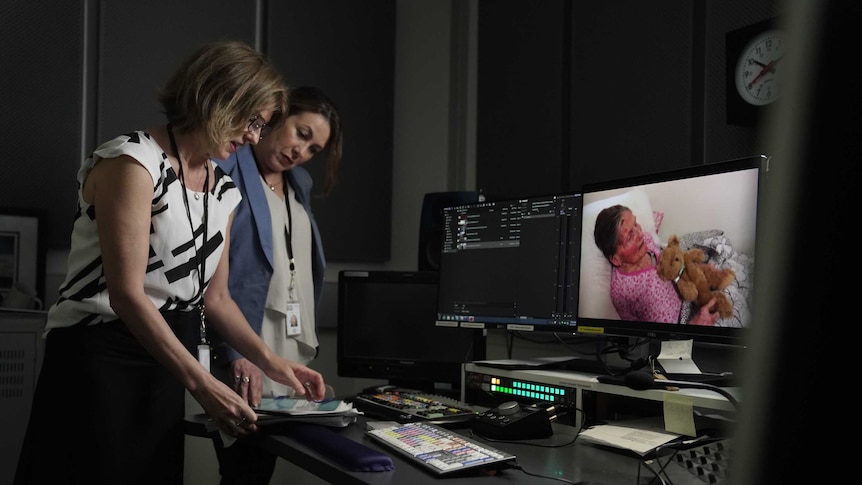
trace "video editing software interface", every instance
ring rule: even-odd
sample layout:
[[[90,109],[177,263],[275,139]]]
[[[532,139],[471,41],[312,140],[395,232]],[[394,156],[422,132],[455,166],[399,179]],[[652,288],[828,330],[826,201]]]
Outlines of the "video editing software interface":
[[[525,330],[574,331],[576,326],[580,253],[580,213],[582,206],[581,193],[536,196],[512,200],[482,202],[444,208],[437,313],[437,325],[471,328],[502,328],[510,330]]]

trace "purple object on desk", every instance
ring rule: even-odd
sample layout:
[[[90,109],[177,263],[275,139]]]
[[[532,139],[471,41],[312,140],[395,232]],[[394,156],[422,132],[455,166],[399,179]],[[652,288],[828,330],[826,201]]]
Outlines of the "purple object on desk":
[[[391,457],[387,455],[341,435],[327,427],[315,424],[301,423],[290,423],[283,429],[288,430],[287,434],[334,461],[351,471],[374,472],[390,471],[394,469],[394,464]]]

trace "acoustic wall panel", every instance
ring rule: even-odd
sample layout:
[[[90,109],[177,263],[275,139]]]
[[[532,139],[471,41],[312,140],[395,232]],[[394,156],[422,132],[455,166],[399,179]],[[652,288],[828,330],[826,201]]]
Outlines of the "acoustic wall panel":
[[[287,0],[269,2],[266,25],[266,49],[292,85],[314,85],[326,91],[337,105],[344,127],[343,160],[338,184],[328,198],[314,197],[312,207],[319,225],[327,257],[330,261],[354,261],[383,262],[390,259],[391,204],[393,161],[393,118],[395,39],[395,2],[391,0],[319,0],[312,2]],[[314,178],[316,192],[323,188],[324,163],[321,157],[306,165]]]
[[[83,76],[84,0],[57,1],[49,0],[4,0],[0,5],[0,15],[3,25],[0,29],[0,95],[4,103],[0,115],[0,131],[7,137],[3,153],[3,176],[0,185],[0,207],[36,209],[45,211],[45,242],[51,247],[68,246],[75,206],[75,174],[80,161],[81,115]]]
[[[142,3],[136,0],[106,0],[99,2],[98,46],[97,111],[95,137],[87,147],[87,153],[103,142],[120,134],[160,124],[165,121],[157,96],[157,92],[186,56],[201,44],[213,40],[238,40],[254,45],[256,15],[255,2],[244,0],[152,0]]]

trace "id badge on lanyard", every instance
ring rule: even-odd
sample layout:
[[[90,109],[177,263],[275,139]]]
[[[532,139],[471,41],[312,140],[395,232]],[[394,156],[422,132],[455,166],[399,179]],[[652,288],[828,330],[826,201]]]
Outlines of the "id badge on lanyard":
[[[203,301],[200,306],[200,324],[201,338],[197,347],[198,353],[198,359],[202,366],[208,371],[210,371],[211,350],[206,338],[206,324],[204,311],[205,309]]]
[[[286,328],[285,329],[285,334],[290,337],[294,337],[300,335],[302,331],[301,328],[301,314],[300,303],[297,301],[291,301],[287,303],[287,317],[285,321]]]

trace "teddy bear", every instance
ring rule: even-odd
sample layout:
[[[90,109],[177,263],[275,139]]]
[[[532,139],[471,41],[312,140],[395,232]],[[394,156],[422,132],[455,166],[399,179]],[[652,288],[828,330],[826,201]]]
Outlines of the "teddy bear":
[[[723,291],[735,278],[735,274],[731,268],[718,269],[712,264],[706,264],[706,255],[702,250],[694,248],[683,251],[678,236],[673,234],[661,253],[657,271],[660,278],[674,282],[683,300],[693,302],[699,306],[707,304],[713,297],[717,298],[715,308],[722,319],[732,317],[733,305]]]

